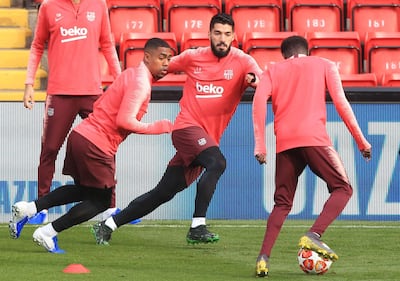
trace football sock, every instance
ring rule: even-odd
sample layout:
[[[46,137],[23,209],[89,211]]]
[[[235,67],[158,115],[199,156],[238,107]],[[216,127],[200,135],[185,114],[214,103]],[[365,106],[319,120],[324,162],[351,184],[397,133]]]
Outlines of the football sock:
[[[195,217],[191,219],[193,220],[192,221],[191,228],[194,228],[200,225],[206,225],[206,221],[205,217]]]
[[[105,225],[109,227],[112,231],[115,231],[117,228],[117,226],[113,218],[111,217],[110,217],[105,221]]]
[[[321,238],[321,235],[320,234],[316,232],[311,232],[314,234],[319,238]]]
[[[29,214],[29,218],[30,217],[36,214],[37,213],[37,209],[36,205],[34,201],[30,201],[32,202],[28,202],[27,205],[27,213]]]
[[[57,235],[59,233],[53,228],[52,223],[50,223],[42,227],[43,234],[45,234],[47,236],[53,237]]]

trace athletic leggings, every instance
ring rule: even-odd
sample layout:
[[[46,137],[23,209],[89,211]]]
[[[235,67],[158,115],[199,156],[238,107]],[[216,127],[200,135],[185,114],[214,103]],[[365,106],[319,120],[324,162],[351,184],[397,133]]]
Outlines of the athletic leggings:
[[[142,217],[148,214],[164,203],[170,201],[175,195],[188,187],[192,182],[186,182],[186,178],[185,174],[190,171],[190,167],[176,166],[168,166],[162,178],[155,188],[131,201],[129,205],[119,213],[112,217],[118,227],[131,221]],[[197,190],[195,202],[195,207],[193,217],[205,217],[210,202],[215,191],[216,185],[226,166],[226,161],[218,147],[210,147],[201,152],[196,158],[193,163],[193,167],[200,166],[204,167],[205,171],[201,176],[197,184]]]
[[[330,224],[336,219],[345,207],[352,194],[352,189],[343,165],[337,153],[332,146],[322,146],[320,147],[304,147],[287,150],[277,154],[276,157],[275,192],[274,197],[275,204],[267,222],[267,226],[260,254],[265,254],[269,256],[284,222],[292,207],[299,177],[308,164],[312,172],[326,182],[330,196],[325,203],[322,211],[310,229],[310,231],[315,232],[322,235]]]
[[[53,227],[58,233],[73,226],[89,220],[100,213],[107,209],[110,205],[113,188],[102,189],[93,187],[87,187],[79,185],[64,185],[56,189],[35,201],[38,213],[39,212],[44,209],[48,209],[55,206],[59,206],[75,202],[79,202],[65,214],[52,222]]]

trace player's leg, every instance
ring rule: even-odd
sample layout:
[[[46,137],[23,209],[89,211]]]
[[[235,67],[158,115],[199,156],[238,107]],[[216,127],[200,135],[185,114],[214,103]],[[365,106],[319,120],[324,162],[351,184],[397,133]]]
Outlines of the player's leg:
[[[131,201],[128,206],[115,215],[102,222],[97,223],[94,225],[92,230],[95,236],[96,242],[98,244],[102,244],[107,245],[111,237],[111,233],[119,227],[130,222],[131,221],[142,217],[150,213],[164,203],[169,201],[179,192],[183,190],[188,186],[186,183],[184,168],[181,166],[168,166],[163,176],[155,188]]]
[[[195,201],[195,207],[193,215],[192,224],[187,235],[187,242],[192,244],[197,243],[204,243],[215,242],[219,240],[218,234],[211,233],[207,230],[205,220],[208,207],[215,191],[218,180],[225,170],[226,166],[226,160],[218,146],[213,146],[202,151],[193,162],[193,165],[204,167],[204,171],[198,180]]]
[[[78,112],[73,99],[63,96],[58,96],[48,95],[46,99],[45,111],[43,123],[43,132],[41,145],[40,162],[38,168],[38,197],[42,197],[49,192],[54,174],[55,168],[55,163],[59,151],[66,138],[71,127]]]
[[[39,245],[44,247],[47,251],[52,252],[58,251],[57,234],[66,229],[89,220],[103,211],[108,208],[111,198],[111,188],[106,189],[102,188],[76,186],[78,187],[69,187],[59,191],[59,188],[45,196],[37,200],[36,203],[38,210],[42,208],[49,208],[53,206],[59,205],[65,202],[80,202],[72,208],[65,214],[51,223],[50,223],[35,230],[33,234],[33,240]]]
[[[341,213],[347,204],[352,194],[352,188],[342,162],[339,156],[333,147],[325,146],[327,147],[309,147],[305,149],[309,166],[313,172],[327,183],[328,188],[330,195],[328,199],[325,203],[322,211],[310,229],[309,233],[303,237],[302,245],[304,245],[308,243],[310,247],[314,246],[318,252],[328,257],[334,261],[338,259],[338,255],[324,243],[320,241],[320,238],[328,227]]]
[[[306,164],[301,156],[300,149],[292,149],[276,154],[276,161],[275,180],[274,207],[268,218],[263,241],[256,264],[256,275],[260,277],[267,276],[269,271],[269,260],[272,249],[277,239],[283,224],[292,207],[294,197],[299,177],[305,168]]]
[[[79,110],[78,115],[83,119],[88,118],[89,114],[93,112],[93,106],[94,104],[98,99],[101,95],[91,95],[87,96],[76,96],[77,102],[79,106]],[[101,216],[104,221],[106,219],[116,212],[117,208],[116,207],[116,201],[115,188],[113,188],[112,192],[112,196],[110,206],[108,209],[103,212]]]
[[[217,144],[214,139],[209,136],[201,127],[193,126],[177,130],[172,133],[172,142],[179,154],[180,158],[181,164],[186,167],[185,172],[187,185],[189,185],[200,175],[202,170],[205,170],[199,181],[197,188],[195,203],[195,208],[191,226],[186,238],[189,243],[205,243],[217,241],[219,236],[208,231],[206,227],[206,212],[216,186],[216,182],[225,170],[225,159],[219,149]]]
[[[55,169],[55,162],[59,151],[70,129],[78,111],[73,99],[63,96],[58,96],[48,95],[46,99],[45,108],[45,112],[43,122],[43,131],[42,135],[40,159],[38,170],[38,198],[39,198],[50,192],[51,185]],[[19,214],[13,211],[13,216],[9,225],[11,238],[18,239],[24,226],[28,221],[29,218],[20,218]],[[40,223],[47,221],[47,211],[46,208],[40,221],[35,218],[30,218]]]

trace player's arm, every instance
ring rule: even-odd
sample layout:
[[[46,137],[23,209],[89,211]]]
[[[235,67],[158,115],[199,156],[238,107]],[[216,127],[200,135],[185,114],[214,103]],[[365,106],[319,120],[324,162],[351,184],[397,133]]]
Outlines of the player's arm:
[[[248,85],[249,86],[253,88],[256,88],[260,80],[260,78],[262,75],[262,71],[260,67],[258,65],[254,58],[248,55],[245,56],[245,57],[247,73],[245,77],[245,81]]]
[[[188,49],[177,55],[172,57],[168,66],[168,72],[171,73],[178,73],[185,72],[190,62],[194,49]]]
[[[113,42],[111,28],[109,19],[108,10],[105,1],[100,1],[99,5],[103,5],[103,12],[101,24],[100,41],[100,47],[109,66],[111,74],[115,79],[121,72],[121,67],[116,50]]]
[[[371,157],[371,144],[367,141],[362,132],[352,109],[344,93],[339,73],[336,67],[333,63],[329,63],[328,67],[327,76],[327,84],[328,90],[333,102],[336,109],[339,115],[355,140],[364,158],[368,161]]]
[[[27,71],[25,83],[25,87],[23,99],[23,103],[25,108],[32,109],[34,104],[34,86],[35,76],[43,54],[45,48],[45,44],[49,37],[49,29],[48,20],[46,14],[47,8],[47,4],[43,3],[40,8],[38,14],[36,27],[35,32],[31,46],[30,51],[27,68]]]
[[[261,77],[260,81],[257,87],[253,98],[252,109],[253,124],[254,136],[255,143],[254,154],[257,160],[261,164],[267,163],[266,157],[267,153],[266,149],[265,132],[266,121],[267,107],[267,101],[271,94],[271,85],[270,76],[267,70]]]
[[[118,114],[117,115],[116,122],[118,127],[139,134],[155,134],[170,133],[172,130],[172,123],[166,119],[160,120],[150,123],[141,122],[140,120],[147,110],[147,107],[149,96],[148,82],[140,79],[148,79],[143,76],[137,75],[136,81],[128,84],[135,86],[133,87],[127,87],[121,90],[125,91]]]

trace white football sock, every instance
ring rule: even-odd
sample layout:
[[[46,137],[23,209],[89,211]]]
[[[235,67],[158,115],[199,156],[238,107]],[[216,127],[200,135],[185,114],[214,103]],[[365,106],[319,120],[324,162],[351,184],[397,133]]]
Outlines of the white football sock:
[[[27,206],[27,209],[28,217],[30,217],[36,214],[37,213],[37,209],[36,205],[34,201],[30,201],[32,202],[28,202],[26,206]]]
[[[114,231],[118,228],[117,225],[116,225],[114,220],[113,217],[109,217],[105,222],[106,227],[107,226]]]
[[[42,227],[41,227],[43,234],[45,234],[47,236],[53,237],[57,235],[59,233],[53,228],[52,223],[50,223],[46,225]]]
[[[206,218],[204,217],[195,217],[191,219],[193,220],[192,221],[191,228],[194,228],[200,225],[206,225]]]

